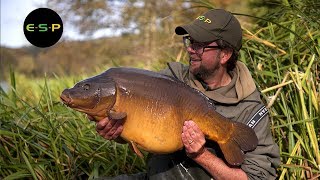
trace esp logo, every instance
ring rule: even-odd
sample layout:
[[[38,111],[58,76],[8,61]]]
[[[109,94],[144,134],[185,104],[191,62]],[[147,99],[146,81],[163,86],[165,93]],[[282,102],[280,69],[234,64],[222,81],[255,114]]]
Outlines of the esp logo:
[[[35,24],[29,24],[26,26],[26,30],[30,32],[34,32],[35,30],[35,29],[39,31],[40,32],[44,32],[48,31],[48,28],[52,30],[53,33],[56,30],[61,28],[61,25],[59,24],[54,24],[50,25],[53,27],[51,27],[47,24],[39,24],[38,27],[35,27]]]
[[[206,23],[211,24],[211,20],[210,19],[205,17],[206,16],[199,16],[195,19],[199,19],[197,20],[202,21]]]
[[[24,22],[23,29],[24,27],[24,33],[26,38],[29,42],[35,46],[43,48],[52,46],[53,45],[58,42],[62,35],[63,31],[63,24],[61,19],[59,15],[54,11],[48,8],[38,8],[29,13]]]

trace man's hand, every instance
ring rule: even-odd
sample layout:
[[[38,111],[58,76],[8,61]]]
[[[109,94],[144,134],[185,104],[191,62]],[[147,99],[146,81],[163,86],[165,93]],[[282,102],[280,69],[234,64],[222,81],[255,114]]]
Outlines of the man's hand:
[[[99,134],[100,135],[106,139],[110,140],[114,140],[119,137],[123,129],[123,126],[124,120],[117,120],[110,119],[107,117],[97,122],[96,129],[96,130]],[[87,115],[90,120],[94,121],[94,118],[91,116]]]
[[[189,157],[194,158],[202,154],[205,150],[205,149],[204,145],[206,141],[204,135],[197,125],[192,121],[185,121],[184,123],[182,135],[181,134],[183,144],[184,144],[186,152]]]
[[[186,152],[188,156],[205,169],[209,172],[214,179],[248,179],[247,175],[243,170],[238,167],[234,168],[230,167],[224,163],[224,161],[217,157],[209,151],[204,147],[205,141],[205,136],[196,124],[192,121],[185,121],[183,128],[182,137],[182,141],[185,147]]]

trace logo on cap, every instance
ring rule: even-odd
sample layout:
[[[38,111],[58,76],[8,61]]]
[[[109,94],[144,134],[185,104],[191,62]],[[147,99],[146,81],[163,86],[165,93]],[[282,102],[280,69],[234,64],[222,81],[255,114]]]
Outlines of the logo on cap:
[[[195,19],[199,19],[197,20],[202,21],[205,23],[211,24],[211,20],[210,19],[205,17],[206,16],[199,16]]]

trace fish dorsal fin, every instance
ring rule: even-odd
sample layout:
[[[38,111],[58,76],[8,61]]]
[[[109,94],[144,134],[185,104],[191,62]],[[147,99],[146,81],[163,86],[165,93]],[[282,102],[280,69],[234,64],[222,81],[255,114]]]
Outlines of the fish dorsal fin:
[[[110,117],[112,119],[117,120],[124,119],[127,115],[127,113],[123,112],[119,112],[111,111],[108,113],[108,117]]]
[[[143,156],[143,155],[139,149],[138,148],[135,142],[134,141],[130,141],[130,144],[129,144],[131,148],[138,156],[142,158]]]

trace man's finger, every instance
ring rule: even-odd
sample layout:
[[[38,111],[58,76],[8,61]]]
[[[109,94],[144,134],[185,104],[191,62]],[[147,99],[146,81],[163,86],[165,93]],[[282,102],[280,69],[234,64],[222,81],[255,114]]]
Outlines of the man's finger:
[[[106,125],[104,129],[104,131],[108,133],[111,129],[112,129],[116,122],[116,120],[110,119],[109,119],[107,124]]]
[[[99,131],[103,130],[105,128],[109,121],[108,118],[105,118],[103,119],[98,122],[97,123],[96,130]]]
[[[120,126],[113,134],[111,137],[111,139],[115,139],[120,135],[123,130],[123,126]]]
[[[103,137],[105,138],[105,133],[102,131],[98,131],[98,134]]]
[[[185,121],[185,125],[190,133],[193,129],[193,126],[192,128],[193,124],[191,122],[193,121]]]
[[[112,140],[112,139],[109,135],[105,134],[101,137],[103,137],[108,140]]]
[[[184,129],[183,127],[183,132],[187,142],[187,144],[191,145],[192,144],[194,140],[191,136],[190,133],[191,133],[190,130],[190,128],[189,130],[186,126]]]
[[[200,133],[201,134],[202,133],[197,124],[193,121],[189,121],[190,126],[192,130],[196,133]]]
[[[181,135],[182,141],[186,149],[188,149],[190,147],[187,139],[185,135],[185,133],[182,133]]]
[[[107,135],[111,136],[110,137],[114,135],[116,131],[117,132],[119,130],[117,129],[123,125],[123,120],[111,120],[109,121],[113,121],[109,124],[113,126],[112,127],[111,126],[107,133]],[[109,125],[108,123],[107,127]],[[107,129],[106,127],[105,129]]]
[[[203,133],[198,126],[194,121],[189,121],[188,124],[190,127],[190,131],[191,129],[190,133],[192,138],[197,138],[201,139],[204,138],[204,134]]]
[[[90,115],[86,114],[87,118],[91,121],[95,121],[94,117]]]

